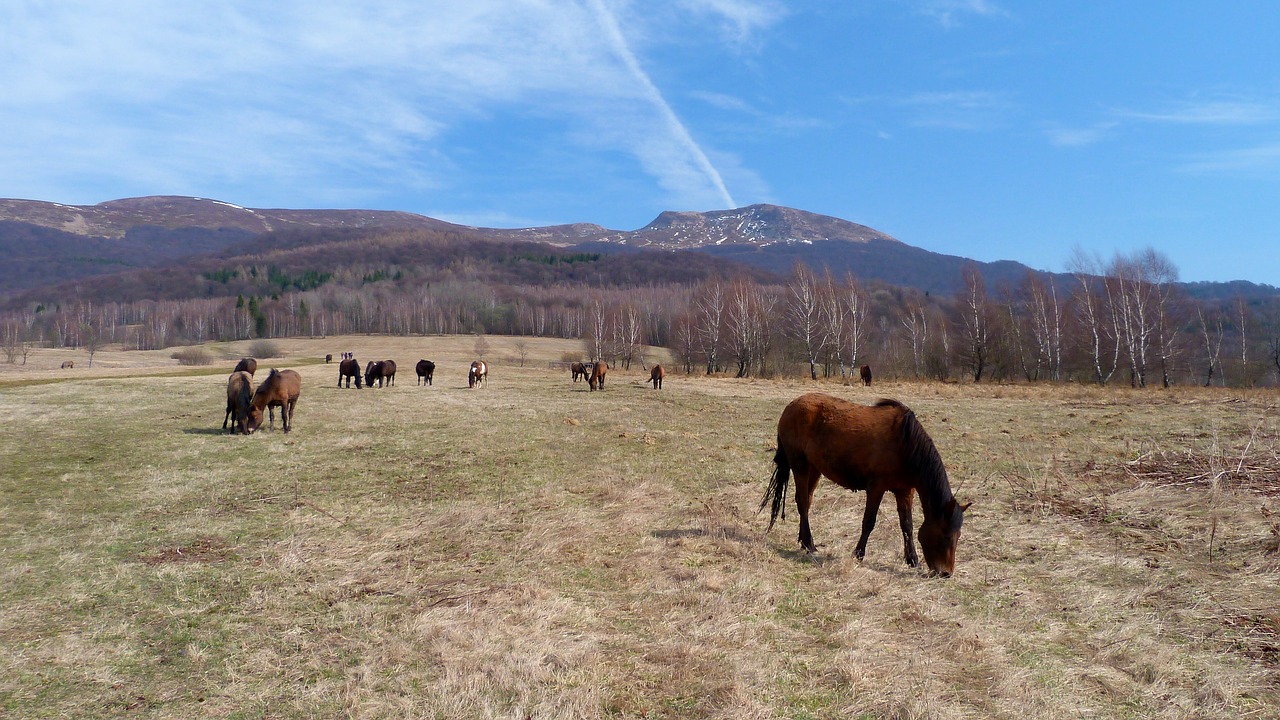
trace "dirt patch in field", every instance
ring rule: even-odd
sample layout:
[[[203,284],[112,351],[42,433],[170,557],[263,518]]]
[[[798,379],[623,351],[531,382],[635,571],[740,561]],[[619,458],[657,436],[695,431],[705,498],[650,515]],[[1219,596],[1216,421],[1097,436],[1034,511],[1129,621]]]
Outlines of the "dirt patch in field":
[[[223,562],[234,557],[234,550],[218,537],[205,536],[193,540],[186,544],[162,548],[149,553],[140,554],[137,559],[147,565],[156,566],[176,563],[180,564],[191,563],[214,564]]]

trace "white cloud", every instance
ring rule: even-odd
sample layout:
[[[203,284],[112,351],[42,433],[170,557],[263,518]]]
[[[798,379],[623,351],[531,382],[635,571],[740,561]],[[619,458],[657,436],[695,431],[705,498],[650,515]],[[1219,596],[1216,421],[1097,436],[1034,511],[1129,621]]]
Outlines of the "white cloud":
[[[1123,110],[1116,113],[1121,117],[1132,120],[1159,123],[1202,125],[1252,125],[1275,122],[1280,116],[1280,108],[1273,102],[1257,100],[1207,100],[1182,103],[1174,107],[1158,111],[1143,111]]]
[[[0,71],[0,159],[10,183],[70,189],[113,174],[122,192],[183,192],[206,195],[255,184],[277,187],[282,200],[304,188],[339,195],[399,183],[418,188],[431,188],[464,165],[455,140],[466,128],[512,115],[541,118],[562,125],[568,137],[608,138],[609,149],[630,154],[670,195],[715,204],[732,199],[708,156],[653,83],[614,18],[622,0],[504,2],[500,0],[389,0],[366,6],[336,0],[175,3],[166,0],[66,1],[51,4],[5,3],[0,8],[6,40]],[[766,0],[684,0],[689,17],[722,24],[735,43],[754,36],[782,15],[779,4]],[[51,197],[79,202],[108,198]]]
[[[998,16],[1008,16],[1007,12],[989,0],[920,0],[917,4],[917,11],[922,14],[931,17],[948,30],[958,27],[965,16],[993,17]]]
[[[1212,153],[1205,153],[1183,164],[1180,169],[1184,171],[1196,173],[1205,172],[1242,171],[1263,169],[1272,170],[1280,165],[1280,143],[1273,143]]]
[[[1056,126],[1047,128],[1045,132],[1051,144],[1062,147],[1081,147],[1091,145],[1101,141],[1118,125],[1113,122],[1106,122],[1087,127],[1079,127],[1075,128]]]

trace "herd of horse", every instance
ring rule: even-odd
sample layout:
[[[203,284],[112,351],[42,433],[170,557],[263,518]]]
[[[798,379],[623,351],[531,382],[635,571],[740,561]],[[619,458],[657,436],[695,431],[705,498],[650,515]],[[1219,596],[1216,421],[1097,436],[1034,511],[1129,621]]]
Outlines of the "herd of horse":
[[[882,399],[870,407],[820,393],[807,393],[788,403],[778,421],[772,473],[759,509],[770,508],[769,530],[785,513],[788,488],[794,478],[794,501],[799,517],[798,543],[806,553],[817,553],[809,518],[815,491],[822,476],[849,490],[867,493],[861,533],[853,555],[862,561],[884,494],[894,494],[903,544],[904,561],[913,568],[920,564],[913,536],[913,502],[918,495],[924,519],[916,535],[930,574],[946,578],[955,573],[956,553],[965,513],[973,503],[960,504],[952,492],[941,455],[911,409],[897,400]],[[252,384],[258,363],[252,358],[243,358],[228,379],[225,429],[250,435],[260,427],[264,409],[274,428],[274,407],[280,407],[284,431],[289,433],[302,382],[295,370],[273,370],[255,390]],[[354,378],[357,386],[393,386],[397,365],[391,360],[369,362],[363,375],[352,353],[344,353],[340,363],[338,387]],[[573,383],[586,378],[592,391],[603,388],[609,365],[601,360],[593,363],[574,362],[570,367]],[[468,388],[482,387],[488,375],[487,362],[478,359],[468,368]],[[415,367],[420,383],[430,385],[436,364],[423,359]],[[655,390],[661,389],[665,373],[661,365],[652,366],[649,382]],[[863,385],[871,385],[870,366],[862,365],[858,371]]]

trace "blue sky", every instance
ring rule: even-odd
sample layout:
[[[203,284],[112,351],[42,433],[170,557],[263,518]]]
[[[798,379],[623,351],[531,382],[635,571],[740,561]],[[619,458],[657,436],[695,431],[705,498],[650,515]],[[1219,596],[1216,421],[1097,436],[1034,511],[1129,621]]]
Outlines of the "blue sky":
[[[1044,270],[1065,271],[1074,246],[1107,258],[1151,246],[1167,254],[1185,280],[1247,280],[1280,286],[1280,7],[1272,2],[1014,2],[1010,0],[667,0],[429,0],[381,2],[173,0],[5,0],[0,11],[0,196],[82,204],[141,195],[195,195],[252,207],[399,209],[466,224],[504,227],[588,221],[619,230],[641,228],[663,210],[712,210],[767,201],[864,223],[917,247],[984,260],[1012,259]]]

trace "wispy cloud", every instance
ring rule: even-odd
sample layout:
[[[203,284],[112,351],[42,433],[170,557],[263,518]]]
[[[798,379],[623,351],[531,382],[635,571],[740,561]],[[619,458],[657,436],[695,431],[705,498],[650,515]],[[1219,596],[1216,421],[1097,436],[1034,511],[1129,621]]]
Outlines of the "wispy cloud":
[[[562,138],[591,138],[590,145],[632,156],[659,187],[690,205],[733,203],[722,177],[650,77],[616,20],[620,0],[510,3],[499,0],[389,0],[365,7],[335,0],[286,0],[265,4],[236,0],[193,7],[164,0],[68,0],[53,4],[0,3],[0,25],[6,28],[5,62],[0,64],[0,127],[7,129],[0,141],[0,195],[60,190],[52,199],[86,202],[109,198],[84,196],[110,176],[121,194],[170,192],[243,198],[249,188],[276,188],[259,202],[356,202],[383,192],[436,188],[467,167],[466,135],[511,116],[559,124]],[[717,25],[723,42],[735,43],[754,36],[782,15],[772,0],[684,0],[686,18]]]
[[[1181,165],[1180,170],[1193,173],[1208,172],[1243,171],[1264,169],[1272,170],[1280,166],[1280,143],[1271,143],[1210,153],[1200,154]]]
[[[614,16],[602,0],[587,0],[594,12],[612,48],[617,54],[643,94],[650,100],[667,127],[680,152],[687,153],[687,157],[712,185],[727,208],[735,207],[735,203],[719,173],[637,60],[621,31]],[[677,186],[684,186],[688,179],[687,174],[681,167],[684,158],[660,147],[661,143],[651,143],[642,144],[641,160],[652,170],[660,172],[665,180]]]
[[[964,18],[973,16],[985,17],[1008,16],[1007,12],[989,0],[917,0],[917,11],[921,14],[932,18],[948,30],[953,29],[962,24]]]
[[[1274,122],[1280,118],[1280,105],[1273,101],[1249,100],[1215,100],[1183,102],[1168,108],[1154,111],[1120,110],[1116,112],[1119,117],[1130,120],[1147,122],[1195,125],[1252,125]]]
[[[1104,122],[1086,127],[1077,127],[1053,126],[1046,129],[1045,133],[1052,145],[1063,147],[1082,147],[1095,144],[1103,140],[1117,127],[1118,123],[1114,122]]]
[[[972,131],[983,131],[1003,126],[1006,116],[1014,106],[1005,94],[985,91],[951,91],[947,92],[924,92],[898,98],[892,102],[899,106],[910,109],[913,114],[911,124],[924,127],[934,127]]]

